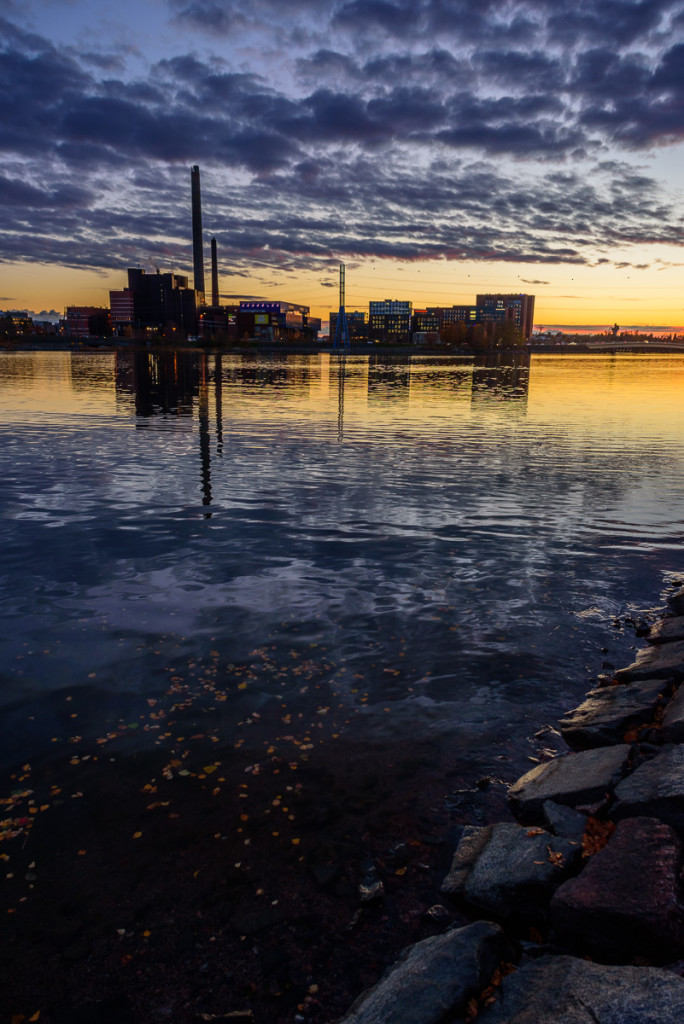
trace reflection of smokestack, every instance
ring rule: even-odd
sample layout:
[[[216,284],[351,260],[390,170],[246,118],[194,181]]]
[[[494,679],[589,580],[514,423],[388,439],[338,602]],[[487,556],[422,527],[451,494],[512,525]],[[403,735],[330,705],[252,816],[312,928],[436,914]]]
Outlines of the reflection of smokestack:
[[[219,285],[218,274],[217,245],[216,238],[212,236],[211,243],[211,277],[212,299],[212,306],[219,306]]]
[[[195,165],[191,171],[192,203],[193,262],[194,278],[194,289],[201,294],[201,300],[203,303],[205,290],[204,273],[202,231],[201,197],[200,192],[200,173],[199,166]]]

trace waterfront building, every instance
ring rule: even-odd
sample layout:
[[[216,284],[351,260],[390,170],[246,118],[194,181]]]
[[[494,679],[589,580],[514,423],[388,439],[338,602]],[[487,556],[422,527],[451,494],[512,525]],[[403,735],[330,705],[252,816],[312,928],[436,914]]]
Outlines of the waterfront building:
[[[407,300],[396,300],[386,299],[378,301],[370,301],[369,306],[368,334],[371,339],[401,343],[410,341],[411,333],[412,302]]]
[[[512,319],[520,333],[526,340],[530,340],[533,328],[535,296],[521,293],[515,294],[496,293],[498,294],[479,294],[476,298],[477,306],[483,306],[492,312],[504,310],[507,319]]]
[[[240,302],[238,313],[238,337],[252,340],[288,342],[299,341],[316,342],[321,326],[321,319],[310,316],[310,307],[280,301],[246,300]]]
[[[179,336],[185,337],[196,334],[197,308],[197,293],[188,287],[188,276],[169,273],[148,274],[141,268],[128,268],[128,287],[122,290],[110,292],[110,303],[114,322],[121,333],[178,331]]]
[[[118,336],[132,336],[135,324],[134,292],[129,288],[119,290],[110,290],[109,294],[110,300],[110,310],[111,324],[114,334]]]
[[[66,332],[69,336],[82,339],[92,337],[105,337],[111,335],[110,312],[108,308],[85,306],[69,306],[66,310]]]
[[[363,311],[346,311],[350,342],[366,342],[368,335],[367,314]],[[329,333],[331,340],[335,337],[338,315],[338,311],[330,311],[330,324]]]

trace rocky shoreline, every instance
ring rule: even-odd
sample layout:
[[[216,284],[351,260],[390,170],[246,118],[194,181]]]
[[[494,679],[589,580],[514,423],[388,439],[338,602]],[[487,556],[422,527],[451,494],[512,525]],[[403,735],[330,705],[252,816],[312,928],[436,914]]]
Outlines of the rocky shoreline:
[[[684,823],[684,672],[684,586],[668,596],[669,612],[651,627],[634,663],[598,678],[599,686],[559,722],[568,751],[528,771],[509,788],[509,807],[517,820],[463,828],[442,891],[446,903],[470,916],[472,923],[424,940],[406,949],[377,985],[357,998],[342,1024],[470,1024],[606,1024],[679,1024],[684,1018],[684,903],[682,890]]]

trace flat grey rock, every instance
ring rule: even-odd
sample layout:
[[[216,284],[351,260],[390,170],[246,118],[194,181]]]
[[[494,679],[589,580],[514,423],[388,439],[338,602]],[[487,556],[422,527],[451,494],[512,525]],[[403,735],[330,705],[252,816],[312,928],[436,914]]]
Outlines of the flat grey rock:
[[[496,924],[481,921],[422,941],[408,948],[377,985],[360,996],[339,1024],[440,1024],[448,1014],[454,1016],[464,1012],[469,1000],[486,988],[498,964],[510,954],[504,934]]]
[[[684,1019],[684,981],[678,975],[653,967],[609,966],[592,963],[569,956],[545,956],[528,963],[504,979],[499,1000],[481,1011],[477,1018],[477,1024],[681,1024]]]
[[[684,686],[680,686],[666,708],[662,720],[662,738],[665,743],[680,743],[684,742]]]
[[[663,962],[675,959],[682,951],[682,913],[679,900],[680,843],[672,828],[653,818],[637,817],[621,821],[606,846],[590,858],[580,875],[565,882],[556,890],[551,903],[551,922],[555,938],[575,951],[613,962],[627,962],[638,956],[653,962]]]
[[[475,864],[491,837],[493,827],[465,826],[452,860],[451,868],[441,887],[441,891],[446,894],[458,896],[463,894],[467,879]]]
[[[570,748],[578,750],[610,745],[624,741],[625,734],[637,727],[652,723],[658,709],[664,706],[673,690],[666,680],[657,678],[653,680],[637,681],[621,685],[605,686],[589,692],[584,702],[561,719],[560,726],[563,737]]]
[[[620,744],[612,747],[604,747],[562,755],[534,768],[515,783],[509,790],[509,802],[514,813],[521,822],[539,824],[543,822],[543,805],[546,800],[574,807],[598,803],[608,798],[624,773],[631,750],[630,744]]]
[[[684,615],[680,615],[669,618],[663,619],[653,624],[648,633],[646,639],[652,644],[666,643],[679,640],[684,640]]]
[[[644,816],[655,817],[668,824],[681,834],[684,830],[684,746],[678,745],[667,749],[642,765],[616,786],[614,802],[610,809],[610,817],[615,821],[630,817]]]
[[[542,829],[534,827],[530,828],[512,823],[499,823],[493,826],[491,837],[465,881],[464,894],[466,900],[496,918],[503,920],[516,916],[538,920],[546,916],[548,902],[554,890],[568,875],[581,854],[581,842],[554,836]]]
[[[637,652],[636,660],[630,665],[625,668],[617,670],[614,674],[619,683],[627,683],[640,679],[649,679],[656,678],[681,680],[684,676],[684,641],[676,641],[670,643],[644,648]]]

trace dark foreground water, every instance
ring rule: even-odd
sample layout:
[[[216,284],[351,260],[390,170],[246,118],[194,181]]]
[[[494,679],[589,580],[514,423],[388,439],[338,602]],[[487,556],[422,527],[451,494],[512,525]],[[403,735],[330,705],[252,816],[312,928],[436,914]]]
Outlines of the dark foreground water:
[[[450,824],[488,813],[470,794],[485,775],[492,804],[503,806],[504,785],[560,741],[534,734],[577,702],[604,664],[626,664],[636,638],[614,619],[659,603],[670,574],[680,572],[684,520],[684,356],[539,356],[510,365],[475,366],[467,360],[225,356],[124,351],[115,353],[0,353],[0,687],[3,826],[9,917],[23,945],[13,1013],[73,1014],[74,1008],[127,991],[133,1017],[179,1021],[253,1005],[259,1021],[328,1020],[343,1009],[344,987],[367,979],[361,966],[338,965],[330,950],[304,964],[298,952],[320,938],[324,920],[348,921],[368,856],[403,838],[415,844],[417,861],[383,862],[390,887],[441,868],[433,849]],[[169,888],[212,872],[212,841],[233,874],[206,935],[188,938],[187,916],[199,912],[189,896],[182,942]],[[224,983],[233,994],[181,981],[152,983],[131,968],[141,958],[178,978],[199,968],[230,934],[232,960],[249,947],[251,960]],[[422,917],[415,887],[394,893],[394,911],[360,926],[412,939]],[[32,950],[57,996],[31,988]],[[84,877],[90,889],[68,903],[54,889]],[[281,949],[289,931],[287,964],[263,953],[264,932]],[[80,921],[67,964],[63,921]],[[78,909],[101,898],[111,886],[107,913]],[[135,886],[154,893],[147,921]],[[171,841],[165,831],[187,820],[186,832]],[[57,922],[47,933],[36,922],[46,915]],[[113,954],[105,937],[125,944]],[[140,854],[153,830],[156,846]],[[167,946],[152,948],[163,930]]]

